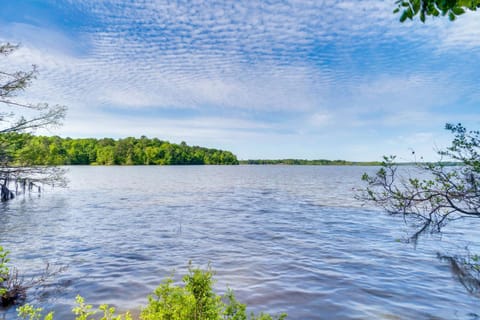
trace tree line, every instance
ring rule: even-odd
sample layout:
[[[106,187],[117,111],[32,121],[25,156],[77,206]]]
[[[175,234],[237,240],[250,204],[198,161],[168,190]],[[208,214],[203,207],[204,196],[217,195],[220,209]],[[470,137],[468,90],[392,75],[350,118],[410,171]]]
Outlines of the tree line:
[[[184,142],[176,144],[154,138],[150,139],[144,136],[139,138],[129,137],[117,140],[110,138],[97,139],[93,138],[83,138],[75,139],[56,136],[42,136],[25,133],[7,133],[0,135],[0,141],[8,141],[8,147],[9,163],[19,166],[26,165],[46,166],[57,165],[201,165],[205,164],[216,165],[235,165],[239,163],[235,155],[228,151],[188,145]]]
[[[366,165],[364,166],[370,165],[372,166],[381,165],[381,162],[374,162],[376,161],[368,162],[355,162],[343,160],[333,160],[319,159],[315,160],[297,159],[277,159],[273,160],[267,159],[252,159],[248,160],[241,160],[239,164],[254,165],[357,165],[361,166]]]

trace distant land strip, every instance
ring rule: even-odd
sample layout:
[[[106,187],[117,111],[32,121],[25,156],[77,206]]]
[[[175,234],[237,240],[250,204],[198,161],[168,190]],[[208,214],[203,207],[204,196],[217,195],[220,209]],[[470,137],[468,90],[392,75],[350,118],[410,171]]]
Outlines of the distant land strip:
[[[320,159],[316,160],[294,159],[279,159],[275,160],[261,159],[250,160],[240,160],[239,163],[243,165],[322,165],[329,166],[327,165],[356,166],[378,166],[382,164],[382,162],[375,161],[365,162],[358,162],[342,160],[332,160]]]
[[[188,145],[184,142],[177,144],[155,138],[148,138],[143,135],[139,138],[129,137],[120,139],[104,138],[99,139],[93,138],[64,138],[57,136],[39,136],[26,133],[5,133],[0,135],[0,152],[8,154],[8,162],[2,165],[18,165],[22,166],[35,165],[239,165],[297,165],[336,166],[379,166],[383,163],[379,161],[356,161],[319,159],[315,160],[297,159],[260,159],[238,160],[236,155],[229,151]],[[447,166],[461,165],[461,163],[451,162],[441,162]],[[401,162],[396,165],[417,165],[420,163],[408,162]]]
[[[385,163],[381,161],[358,161],[336,160],[316,159],[318,160],[294,159],[256,159],[254,160],[250,159],[248,160],[240,160],[238,164],[245,165],[299,165],[336,166],[381,166]],[[461,162],[445,161],[439,162],[396,162],[395,165],[402,166],[410,166],[425,165],[434,164],[446,166],[460,166],[463,164]]]

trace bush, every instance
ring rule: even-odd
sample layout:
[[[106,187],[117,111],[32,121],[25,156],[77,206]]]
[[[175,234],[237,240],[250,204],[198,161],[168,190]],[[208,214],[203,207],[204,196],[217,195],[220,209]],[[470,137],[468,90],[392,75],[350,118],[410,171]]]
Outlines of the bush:
[[[27,294],[27,290],[33,287],[40,287],[51,278],[64,271],[68,267],[64,266],[55,266],[52,268],[50,264],[47,263],[45,268],[40,276],[34,277],[27,281],[19,273],[18,269],[15,267],[9,267],[8,264],[10,260],[9,257],[10,251],[6,250],[0,245],[0,307],[7,307],[20,304],[25,301]]]
[[[276,320],[282,320],[286,318],[286,313],[275,317],[264,313],[257,315],[253,313],[247,314],[246,305],[237,301],[232,291],[228,290],[224,296],[220,296],[213,291],[213,272],[210,266],[205,270],[194,268],[190,265],[188,274],[183,277],[184,286],[174,285],[172,278],[165,279],[148,298],[148,304],[140,313],[140,320]],[[116,315],[114,308],[107,305],[101,305],[96,311],[92,305],[85,304],[84,299],[78,295],[76,301],[77,305],[72,311],[76,316],[75,320],[89,320],[98,319],[98,313],[102,314],[101,320],[132,320],[130,313]],[[28,304],[17,309],[19,317],[26,320],[42,320],[42,308],[33,308]],[[43,320],[53,320],[53,313],[48,313]]]
[[[0,245],[0,306],[5,307],[22,302],[26,296],[26,286],[22,285],[22,281],[18,278],[18,270],[15,268],[9,268],[7,264],[10,260],[7,256],[11,253]]]

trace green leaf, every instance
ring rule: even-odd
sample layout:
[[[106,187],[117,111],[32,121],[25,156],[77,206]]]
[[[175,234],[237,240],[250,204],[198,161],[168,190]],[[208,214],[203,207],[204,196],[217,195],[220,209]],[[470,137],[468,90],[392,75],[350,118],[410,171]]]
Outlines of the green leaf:
[[[458,16],[459,15],[461,15],[465,13],[465,10],[461,7],[457,7],[459,6],[452,8],[453,13]]]
[[[420,1],[417,0],[412,3],[413,11],[414,14],[417,14],[420,9]]]

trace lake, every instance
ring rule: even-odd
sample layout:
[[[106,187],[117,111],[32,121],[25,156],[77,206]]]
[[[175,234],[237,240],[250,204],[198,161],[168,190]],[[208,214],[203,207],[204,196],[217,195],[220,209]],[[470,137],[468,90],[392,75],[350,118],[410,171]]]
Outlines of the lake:
[[[399,240],[413,230],[399,218],[390,216],[375,208],[366,206],[354,199],[355,189],[362,186],[360,179],[363,172],[375,172],[374,167],[326,166],[159,166],[111,167],[80,166],[68,168],[69,189],[47,189],[40,197],[34,194],[0,204],[0,243],[11,251],[12,262],[29,276],[41,271],[46,261],[69,267],[42,290],[30,292],[29,301],[56,313],[56,319],[69,319],[76,294],[81,294],[90,304],[109,303],[121,310],[134,309],[146,304],[146,296],[166,277],[173,274],[177,281],[186,271],[190,260],[194,265],[204,267],[210,263],[216,273],[217,292],[224,292],[227,286],[233,289],[238,299],[248,304],[249,310],[273,313],[287,312],[290,319],[475,319],[479,311],[479,298],[469,294],[452,273],[448,263],[437,258],[436,253],[461,253],[466,244],[475,249],[480,238],[478,220],[460,221],[446,229],[442,237],[428,237],[421,239],[416,248]],[[0,311],[0,318],[15,319],[14,310]]]

